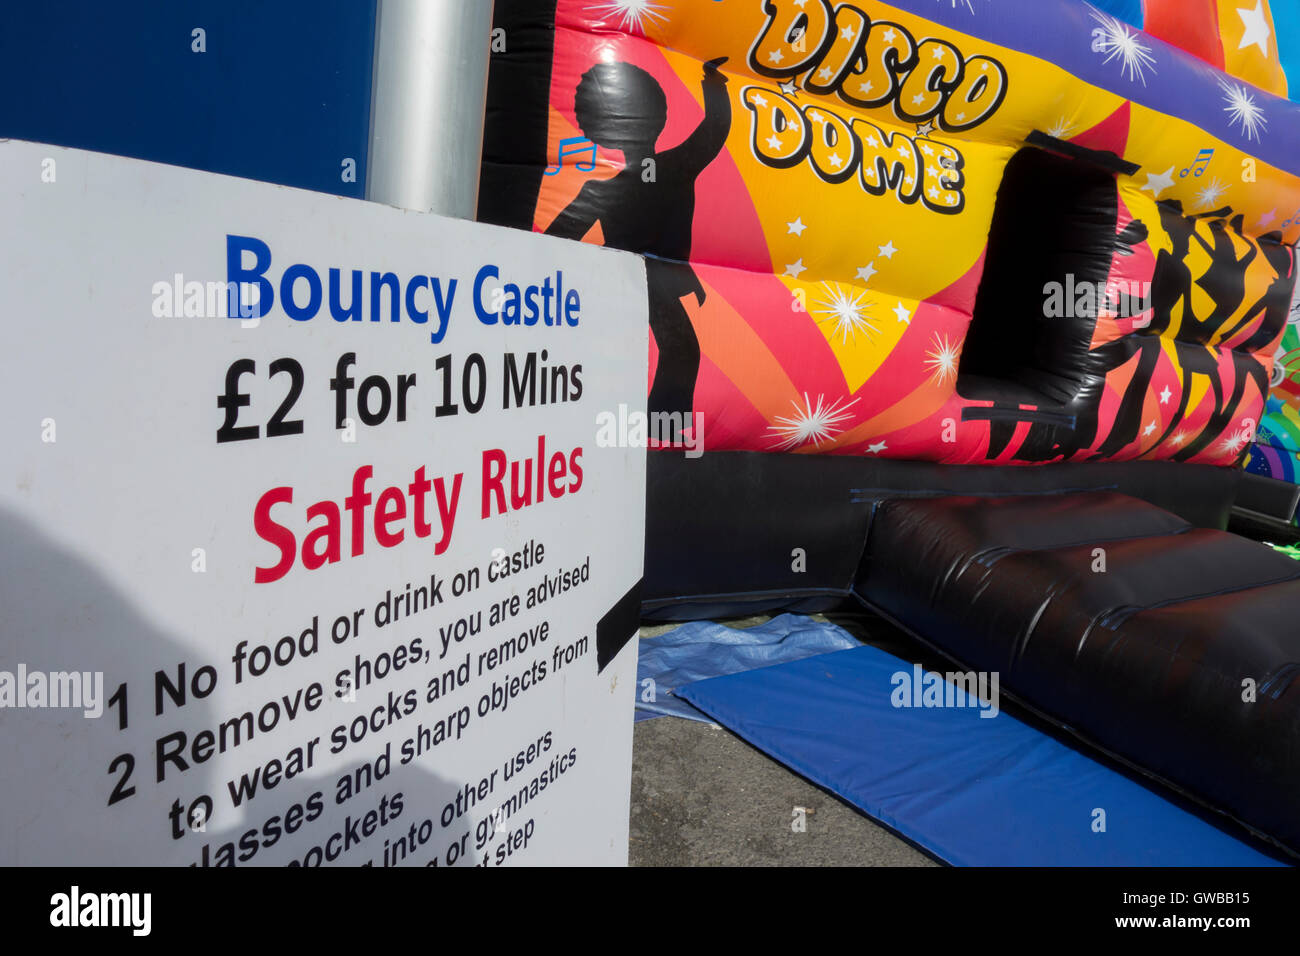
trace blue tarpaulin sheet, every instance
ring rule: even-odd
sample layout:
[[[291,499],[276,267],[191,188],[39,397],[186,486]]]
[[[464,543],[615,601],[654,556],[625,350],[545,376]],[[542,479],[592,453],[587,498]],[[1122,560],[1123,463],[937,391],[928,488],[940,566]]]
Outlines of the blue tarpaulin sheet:
[[[660,635],[640,640],[636,721],[667,715],[703,721],[710,720],[693,707],[670,695],[674,688],[693,682],[861,645],[850,634],[835,625],[816,622],[806,616],[784,614],[755,627],[738,629],[711,622],[692,622]]]
[[[871,646],[859,647],[678,687],[677,693],[752,744],[815,783],[826,788],[944,861],[959,865],[1004,866],[1265,866],[1282,864],[1147,787],[1005,713],[982,718],[979,699],[955,687],[951,706],[925,706],[919,689],[911,693],[916,673],[913,665]]]

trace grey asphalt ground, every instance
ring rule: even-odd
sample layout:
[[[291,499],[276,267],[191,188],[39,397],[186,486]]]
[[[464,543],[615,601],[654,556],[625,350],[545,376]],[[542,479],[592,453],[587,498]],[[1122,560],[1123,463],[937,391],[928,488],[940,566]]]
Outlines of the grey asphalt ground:
[[[665,716],[636,724],[634,735],[629,863],[634,866],[934,866],[933,860],[862,813],[777,763],[727,730],[715,725]],[[867,639],[853,621],[836,618],[836,623]],[[732,626],[751,626],[766,617],[724,622]],[[666,631],[667,627],[642,628],[642,637]],[[801,816],[802,829],[794,825]]]

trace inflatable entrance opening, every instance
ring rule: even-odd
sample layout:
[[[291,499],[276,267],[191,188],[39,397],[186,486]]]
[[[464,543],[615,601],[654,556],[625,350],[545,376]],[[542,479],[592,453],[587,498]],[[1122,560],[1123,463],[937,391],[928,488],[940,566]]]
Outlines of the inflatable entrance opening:
[[[1065,404],[1087,387],[1097,388],[1088,372],[1087,355],[1096,324],[1085,317],[1074,321],[1046,314],[1043,290],[1089,285],[1104,289],[1112,269],[1112,244],[1118,196],[1114,173],[1083,160],[1067,158],[1034,146],[1020,149],[1006,166],[998,189],[983,272],[976,295],[972,319],[963,344],[957,384],[957,394],[970,399],[993,399],[1003,394],[1029,405]],[[1131,254],[1131,249],[1114,242],[1114,254]]]

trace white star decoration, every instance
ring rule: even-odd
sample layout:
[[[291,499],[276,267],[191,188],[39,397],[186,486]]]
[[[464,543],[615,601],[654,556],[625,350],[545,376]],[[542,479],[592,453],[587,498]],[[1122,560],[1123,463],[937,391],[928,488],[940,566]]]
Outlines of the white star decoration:
[[[1250,442],[1251,438],[1251,431],[1247,428],[1241,428],[1223,441],[1222,446],[1223,450],[1233,454],[1239,453],[1244,446]]]
[[[1091,13],[1092,19],[1101,25],[1094,33],[1092,48],[1095,52],[1105,54],[1104,63],[1119,59],[1121,73],[1131,81],[1138,80],[1145,86],[1146,80],[1145,71],[1150,70],[1154,75],[1156,61],[1151,52],[1152,48],[1140,42],[1138,32],[1116,18],[1093,7]]]
[[[892,260],[892,256],[898,251],[894,246],[891,239],[885,245],[878,247],[878,253],[881,257]]]
[[[1147,191],[1151,191],[1154,197],[1158,199],[1161,193],[1173,186],[1173,177],[1174,167],[1172,166],[1164,172],[1158,175],[1147,173],[1147,183],[1141,189]]]
[[[1228,190],[1228,186],[1216,178],[1205,185],[1198,194],[1198,208],[1206,209],[1216,207],[1221,199]]]
[[[1172,394],[1170,389],[1166,386],[1160,394],[1160,404],[1167,404]]]
[[[788,230],[788,234],[794,234],[801,237],[807,227],[802,221],[801,216],[792,222],[787,223]]]
[[[1048,136],[1058,139],[1068,139],[1073,132],[1074,128],[1068,121],[1066,117],[1061,116],[1049,129],[1045,131]]]
[[[898,321],[906,324],[910,324],[911,313],[906,309],[900,301],[892,311],[893,311]]]
[[[769,430],[776,432],[779,439],[774,449],[787,450],[811,442],[816,446],[831,438],[836,431],[842,431],[842,425],[853,417],[847,412],[857,402],[856,398],[841,407],[841,399],[837,399],[828,406],[825,402],[825,396],[819,395],[815,408],[805,392],[803,407],[797,401],[793,402],[795,413],[792,417],[776,416],[774,424],[768,426]]]
[[[942,385],[956,376],[960,351],[958,347],[952,344],[945,335],[941,338],[936,332],[933,339],[934,347],[932,351],[927,352],[927,360],[925,364],[931,368],[931,374],[937,384]]]
[[[867,448],[867,453],[872,454],[879,454],[887,449],[887,443],[881,440],[880,442],[869,444]]]
[[[1261,132],[1267,132],[1267,120],[1260,105],[1255,101],[1255,97],[1245,86],[1220,79],[1220,86],[1224,94],[1224,112],[1229,114],[1230,125],[1240,125],[1242,133],[1249,139],[1259,141]]]
[[[825,317],[815,319],[819,323],[830,322],[834,324],[833,335],[838,334],[843,344],[848,344],[850,340],[855,340],[859,331],[869,334],[879,331],[870,323],[869,302],[864,291],[852,296],[837,284],[823,282],[822,285],[828,297],[818,301],[812,312]]]
[[[806,267],[803,263],[802,256],[793,263],[787,265],[784,275],[797,279],[802,271],[806,271]]]
[[[1153,421],[1146,426],[1143,431],[1144,436],[1149,436],[1155,432],[1157,426],[1155,422]]]
[[[1258,0],[1253,10],[1248,8],[1236,8],[1236,12],[1244,24],[1244,33],[1237,49],[1243,49],[1252,45],[1257,46],[1261,54],[1267,57],[1269,53],[1269,41],[1271,33],[1267,21],[1267,16],[1263,8],[1263,0]]]
[[[647,24],[655,26],[667,22],[666,5],[654,0],[607,0],[587,7],[588,12],[594,12],[602,17],[607,15],[621,18],[621,27],[625,30],[636,30],[644,35]]]
[[[871,278],[875,275],[877,271],[872,263],[868,263],[867,265],[858,269],[856,275],[858,279],[865,283],[870,282]]]

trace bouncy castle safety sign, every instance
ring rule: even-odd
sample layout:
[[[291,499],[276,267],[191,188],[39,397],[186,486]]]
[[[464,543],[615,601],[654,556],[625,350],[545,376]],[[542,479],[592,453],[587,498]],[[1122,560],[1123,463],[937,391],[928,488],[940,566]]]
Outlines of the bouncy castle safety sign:
[[[5,235],[0,290],[6,321],[0,406],[0,803],[14,824],[0,835],[0,864],[493,866],[626,863],[636,625],[643,552],[644,448],[597,444],[598,420],[623,406],[644,411],[648,347],[644,266],[636,256],[520,232],[161,165],[35,144],[0,143]]]

